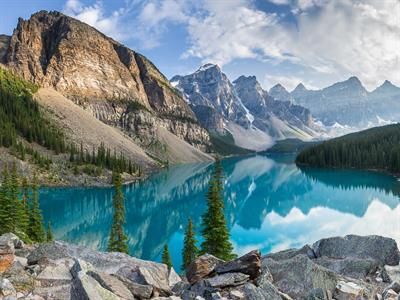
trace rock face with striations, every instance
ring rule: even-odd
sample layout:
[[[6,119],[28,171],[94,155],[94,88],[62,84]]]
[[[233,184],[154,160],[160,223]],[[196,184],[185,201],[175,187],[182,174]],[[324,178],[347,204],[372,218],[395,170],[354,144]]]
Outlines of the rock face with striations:
[[[5,65],[26,79],[45,87],[52,87],[90,112],[102,121],[110,125],[121,127],[127,131],[145,146],[152,143],[153,125],[161,126],[200,149],[205,150],[209,147],[209,135],[197,122],[195,115],[189,106],[156,67],[146,58],[108,37],[86,24],[57,12],[42,11],[32,15],[29,20],[20,19],[9,41],[8,49],[2,59]]]

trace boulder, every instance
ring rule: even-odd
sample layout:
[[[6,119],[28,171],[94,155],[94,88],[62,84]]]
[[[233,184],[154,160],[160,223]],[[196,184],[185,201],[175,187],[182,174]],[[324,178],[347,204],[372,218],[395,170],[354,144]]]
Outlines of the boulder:
[[[249,275],[251,279],[255,279],[260,275],[261,263],[261,255],[259,251],[255,250],[246,254],[241,257],[231,261],[218,264],[214,269],[216,273],[221,274],[235,272],[237,272]]]
[[[0,255],[0,273],[2,273],[9,269],[13,263],[15,258],[13,254],[7,254],[3,255]]]
[[[313,244],[312,248],[316,256],[316,257],[345,258],[368,259],[376,260],[382,265],[388,265],[395,266],[399,264],[400,258],[400,254],[395,240],[375,235],[362,237],[363,236],[350,235],[343,237],[334,237],[320,240]]]
[[[400,282],[400,265],[396,266],[389,266],[385,265],[384,268],[387,274],[390,279],[390,281],[395,281]]]
[[[281,291],[296,299],[302,298],[306,298],[311,290],[315,288],[320,288],[326,292],[329,291],[333,293],[338,282],[341,278],[340,276],[332,271],[320,266],[306,256],[304,255],[299,255],[290,259],[278,261],[269,258],[265,259],[273,278],[273,284]]]
[[[276,261],[289,259],[294,257],[298,255],[304,255],[311,259],[317,258],[313,250],[309,245],[306,245],[299,249],[291,249],[285,250],[275,253],[270,253],[263,257],[268,258],[270,258],[276,260]]]
[[[140,299],[150,299],[153,293],[153,287],[149,285],[145,285],[139,284],[123,277],[117,275],[113,275],[117,278],[122,282],[124,283],[124,284],[134,296]]]
[[[53,284],[57,282],[61,283],[64,282],[70,282],[72,279],[72,275],[70,271],[70,270],[73,265],[72,266],[72,261],[67,261],[64,259],[60,259],[62,260],[55,261],[55,262],[44,267],[44,269],[38,274],[37,279],[41,281],[42,282],[49,282]]]
[[[352,282],[350,282],[340,281],[337,285],[335,290],[333,294],[333,297],[337,300],[351,300],[364,299],[365,295],[365,292],[363,288],[356,284]]]
[[[400,293],[400,283],[398,282],[392,282],[390,285],[385,288],[382,294],[383,297],[385,298],[386,295],[389,290],[391,290],[398,294]]]
[[[123,299],[133,299],[134,297],[130,291],[119,279],[114,276],[109,275],[105,273],[92,271],[88,271],[90,272],[86,273],[98,281],[102,287],[110,291],[114,294],[118,296]]]
[[[0,278],[0,295],[7,296],[14,296],[16,295],[16,291],[14,287],[10,281],[8,279],[4,278]]]
[[[19,237],[12,233],[7,233],[0,236],[0,244],[5,241],[9,241],[13,244],[15,249],[21,249],[24,247],[24,243],[23,241],[19,239]]]
[[[224,262],[212,255],[206,254],[195,259],[188,267],[186,271],[186,276],[190,284],[194,284],[204,278],[205,278],[213,272],[216,266]]]
[[[27,272],[22,264],[16,261],[12,265],[7,271],[3,273],[3,276],[9,280],[18,291],[24,291],[22,292],[30,291],[34,286],[34,279],[32,275]]]
[[[212,288],[216,289],[236,286],[241,285],[248,281],[250,277],[248,275],[241,273],[223,273],[225,274],[218,275],[211,278],[206,279],[205,282],[206,286],[212,287]]]
[[[73,288],[72,284],[64,284],[60,285],[41,287],[37,287],[33,290],[33,294],[38,297],[41,297],[45,299],[64,300],[74,300],[73,295]]]
[[[139,283],[142,283],[146,285],[151,285],[156,293],[162,296],[169,296],[173,294],[169,285],[168,276],[168,267],[165,265],[160,265],[159,268],[143,267],[139,267],[138,271],[141,279]]]
[[[383,299],[386,300],[398,300],[399,294],[392,290],[393,289],[388,289],[390,290],[386,291],[385,295]]]
[[[72,300],[73,299],[99,300],[105,299],[110,300],[118,300],[121,299],[110,291],[102,287],[95,279],[88,275],[83,271],[79,271],[74,278],[74,287]]]
[[[369,275],[373,274],[379,269],[380,263],[376,260],[369,258],[363,259],[348,257],[336,259],[327,257],[323,257],[317,258],[314,262],[328,269],[333,271],[338,274],[358,279],[362,279]]]

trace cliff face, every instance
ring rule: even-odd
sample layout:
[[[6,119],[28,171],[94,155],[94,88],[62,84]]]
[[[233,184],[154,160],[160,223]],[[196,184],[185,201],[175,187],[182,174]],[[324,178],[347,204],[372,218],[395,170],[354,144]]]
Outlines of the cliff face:
[[[90,112],[103,122],[129,130],[129,135],[136,137],[140,140],[148,142],[152,124],[156,123],[170,131],[191,144],[203,150],[209,148],[209,137],[207,132],[197,124],[196,117],[188,105],[178,94],[168,81],[148,59],[104,35],[88,25],[58,12],[51,12],[41,11],[31,16],[29,20],[19,19],[18,24],[12,35],[5,55],[3,60],[6,65],[26,79],[45,87],[52,87]]]

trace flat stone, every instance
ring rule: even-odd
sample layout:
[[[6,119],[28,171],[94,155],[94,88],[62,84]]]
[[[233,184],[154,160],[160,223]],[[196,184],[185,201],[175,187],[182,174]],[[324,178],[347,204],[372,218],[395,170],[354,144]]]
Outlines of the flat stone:
[[[374,235],[368,236],[363,236],[350,235],[343,237],[334,237],[320,240],[313,244],[312,248],[316,256],[316,257],[343,258],[372,259],[377,261],[382,265],[388,265],[395,266],[399,264],[400,260],[400,253],[398,249],[396,241],[393,239]]]
[[[214,288],[218,288],[231,287],[241,285],[248,281],[250,277],[249,275],[241,273],[223,273],[225,274],[218,275],[211,278],[206,279],[205,281],[206,285],[211,287]]]
[[[357,299],[361,299],[365,296],[365,292],[363,288],[352,282],[348,282],[340,281],[337,285],[335,290],[333,296],[336,300],[342,300]]]
[[[306,245],[299,249],[291,249],[285,250],[275,253],[271,253],[264,256],[263,258],[269,258],[273,259],[277,261],[290,259],[298,255],[304,255],[311,259],[317,258],[313,250],[309,245]]]
[[[208,276],[208,275],[212,273],[217,265],[223,263],[223,261],[216,257],[212,255],[206,254],[195,259],[188,267],[186,271],[186,276],[190,284],[193,284]]]
[[[16,291],[13,285],[12,284],[8,279],[4,278],[0,278],[0,295],[7,296],[11,296],[16,295]]]
[[[119,279],[114,276],[109,275],[105,273],[92,271],[89,271],[87,274],[89,275],[99,282],[102,287],[110,291],[114,294],[122,298],[123,299],[133,299],[134,297],[130,291]]]
[[[74,277],[74,282],[73,299],[99,300],[119,300],[120,298],[116,295],[101,286],[95,279],[88,275],[83,272],[85,271],[81,271],[77,273],[77,277]]]
[[[38,280],[45,280],[60,281],[64,280],[65,281],[71,281],[72,277],[69,266],[64,264],[58,264],[54,265],[49,265],[44,268],[44,269],[37,277]]]
[[[257,278],[261,272],[261,256],[260,251],[254,250],[236,259],[231,261],[218,264],[215,268],[215,272],[219,274],[237,272],[249,275],[251,279]]]
[[[161,296],[169,296],[173,294],[169,285],[168,276],[168,269],[166,265],[161,265],[157,268],[147,267],[139,267],[138,271],[143,283],[146,285],[151,285],[157,293]]]
[[[140,299],[150,299],[153,293],[153,287],[150,285],[145,285],[134,282],[124,277],[123,277],[116,275],[112,275],[114,276],[120,280],[129,290],[134,296]]]
[[[65,300],[74,300],[73,295],[73,288],[72,284],[63,284],[65,285],[60,285],[44,287],[36,287],[33,292],[36,295],[44,298],[44,299]]]

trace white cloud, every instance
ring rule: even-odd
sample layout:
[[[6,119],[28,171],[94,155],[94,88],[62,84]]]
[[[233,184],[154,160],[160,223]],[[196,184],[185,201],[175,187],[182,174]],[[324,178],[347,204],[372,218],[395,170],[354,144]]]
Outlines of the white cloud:
[[[108,15],[106,15],[102,2],[97,2],[92,5],[84,6],[83,3],[78,0],[68,0],[65,4],[63,12],[68,15],[73,17],[94,27],[103,33],[112,37],[118,40],[123,40],[128,37],[128,33],[123,29],[125,28],[122,24],[122,19],[126,13],[126,8],[121,8],[117,10],[113,11]]]
[[[396,0],[375,1],[369,0],[363,2],[343,0],[299,0],[294,8],[300,11],[296,16],[297,26],[281,23],[278,16],[258,10],[245,1],[205,1],[204,7],[205,13],[189,18],[188,29],[192,45],[189,50],[185,53],[184,57],[193,56],[201,58],[204,62],[211,61],[222,65],[239,58],[252,58],[274,62],[289,61],[321,73],[330,74],[336,78],[343,78],[353,75],[358,76],[369,89],[378,85],[385,79],[389,79],[396,84],[400,84],[400,76],[398,71],[400,67],[400,17],[400,2]],[[313,14],[306,11],[312,8],[314,9]]]
[[[289,5],[291,2],[291,0],[269,0],[269,2],[270,2],[277,5]]]

